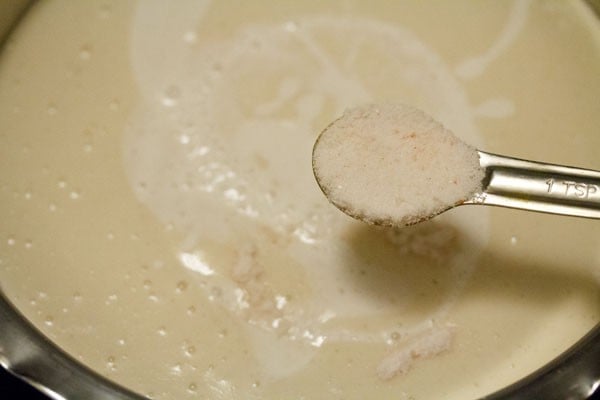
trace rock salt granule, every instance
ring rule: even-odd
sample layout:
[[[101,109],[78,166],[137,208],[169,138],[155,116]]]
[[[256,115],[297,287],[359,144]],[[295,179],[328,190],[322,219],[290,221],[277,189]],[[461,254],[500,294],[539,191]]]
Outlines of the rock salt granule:
[[[349,215],[373,224],[396,226],[408,225],[427,219],[463,202],[475,193],[481,191],[485,172],[479,163],[479,157],[476,149],[463,142],[442,125],[420,110],[404,105],[369,105],[348,110],[337,120],[324,130],[318,139],[313,150],[313,170],[320,187],[332,203]]]

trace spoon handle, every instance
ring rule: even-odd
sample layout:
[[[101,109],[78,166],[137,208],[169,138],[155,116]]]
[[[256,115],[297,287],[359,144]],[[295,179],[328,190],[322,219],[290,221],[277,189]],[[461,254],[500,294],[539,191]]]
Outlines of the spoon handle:
[[[478,151],[480,159],[480,165],[487,171],[482,191],[475,194],[462,204],[474,204],[500,206],[549,213],[600,219],[600,171],[550,164],[519,159]]]

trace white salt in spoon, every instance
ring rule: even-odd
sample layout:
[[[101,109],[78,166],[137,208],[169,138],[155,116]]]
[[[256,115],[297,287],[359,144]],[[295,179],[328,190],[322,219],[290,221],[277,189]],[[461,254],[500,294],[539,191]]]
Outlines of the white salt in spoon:
[[[549,213],[600,219],[600,172],[596,171],[511,158],[479,151],[463,142],[421,110],[401,105],[371,105],[349,110],[321,133],[313,148],[313,170],[318,183],[324,193],[333,204],[348,215],[372,224],[392,226],[411,225],[431,218],[456,206],[473,204],[500,206]]]

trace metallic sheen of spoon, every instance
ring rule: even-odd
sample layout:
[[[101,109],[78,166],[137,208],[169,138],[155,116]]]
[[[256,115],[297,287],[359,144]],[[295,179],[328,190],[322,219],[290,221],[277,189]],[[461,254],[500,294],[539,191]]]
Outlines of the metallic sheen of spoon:
[[[486,172],[486,177],[483,183],[483,190],[461,204],[490,205],[547,213],[600,219],[600,171],[578,168],[519,159],[478,151],[481,166]]]

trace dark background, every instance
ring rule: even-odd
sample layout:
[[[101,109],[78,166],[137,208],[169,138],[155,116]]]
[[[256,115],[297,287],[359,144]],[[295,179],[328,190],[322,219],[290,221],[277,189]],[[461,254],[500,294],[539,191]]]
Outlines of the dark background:
[[[14,377],[10,374],[0,367],[0,400],[49,400],[49,398],[43,395],[38,391],[29,385]]]
[[[51,400],[27,384],[14,377],[10,374],[0,367],[0,400]],[[600,400],[600,391],[597,391],[595,395],[588,400]],[[533,400],[544,400],[542,399],[530,399]],[[436,400],[443,400],[441,399],[433,399]]]

